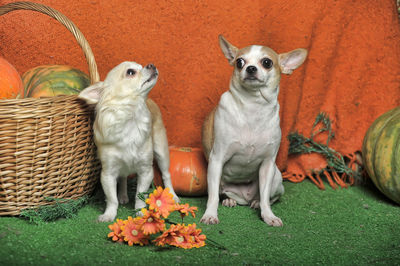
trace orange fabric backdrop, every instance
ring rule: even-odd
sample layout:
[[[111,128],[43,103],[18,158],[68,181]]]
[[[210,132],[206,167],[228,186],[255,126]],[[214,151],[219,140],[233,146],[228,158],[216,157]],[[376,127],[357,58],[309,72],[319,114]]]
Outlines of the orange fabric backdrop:
[[[251,0],[235,1],[225,0],[183,1],[161,0],[135,1],[115,1],[86,0],[78,1],[44,0],[39,2],[55,8],[71,19],[81,30],[91,45],[102,80],[112,67],[125,60],[132,60],[142,64],[154,63],[160,71],[159,82],[149,94],[160,106],[166,126],[170,144],[185,146],[201,146],[201,125],[206,115],[218,102],[220,95],[227,90],[232,69],[222,54],[218,45],[218,34],[222,34],[233,44],[239,47],[255,44],[268,45],[279,53],[302,47],[309,50],[309,56],[306,62],[290,76],[282,77],[280,97],[283,139],[277,163],[282,170],[288,167],[288,143],[286,136],[295,129],[307,136],[318,111],[326,111],[334,121],[336,139],[332,144],[337,150],[345,154],[360,150],[363,137],[370,123],[379,115],[400,103],[399,87],[400,69],[400,29],[394,0],[336,1],[315,0],[293,1],[285,0],[257,1]],[[83,55],[71,34],[58,23],[45,15],[29,11],[17,11],[0,17],[0,54],[13,64],[21,74],[34,66],[46,64],[67,64],[88,72]],[[289,161],[289,173],[304,174],[315,165],[302,164],[300,168]],[[3,5],[15,1],[0,1]]]

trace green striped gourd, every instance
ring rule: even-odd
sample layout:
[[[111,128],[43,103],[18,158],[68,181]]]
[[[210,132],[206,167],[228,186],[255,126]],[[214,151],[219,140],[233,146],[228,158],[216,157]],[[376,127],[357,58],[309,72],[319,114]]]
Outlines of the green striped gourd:
[[[63,65],[43,65],[31,69],[23,74],[22,79],[24,86],[24,93],[25,97],[31,97],[38,98],[43,96],[70,95],[79,94],[79,92],[90,85],[90,80],[88,75],[77,69]]]
[[[396,108],[383,114],[375,120],[366,133],[363,144],[362,151],[364,166],[368,174],[377,188],[389,198],[399,204],[400,204],[400,107]]]

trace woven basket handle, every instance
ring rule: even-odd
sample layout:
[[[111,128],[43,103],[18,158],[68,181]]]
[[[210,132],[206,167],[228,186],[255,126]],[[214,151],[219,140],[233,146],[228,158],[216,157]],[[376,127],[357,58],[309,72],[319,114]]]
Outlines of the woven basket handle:
[[[82,49],[86,58],[88,64],[90,79],[92,84],[99,81],[99,75],[96,63],[94,57],[93,53],[86,39],[81,32],[73,22],[64,15],[58,11],[50,7],[41,4],[29,2],[15,2],[0,6],[0,16],[8,13],[15,10],[30,10],[39,12],[47,15],[55,19],[65,26],[74,36],[78,43]]]

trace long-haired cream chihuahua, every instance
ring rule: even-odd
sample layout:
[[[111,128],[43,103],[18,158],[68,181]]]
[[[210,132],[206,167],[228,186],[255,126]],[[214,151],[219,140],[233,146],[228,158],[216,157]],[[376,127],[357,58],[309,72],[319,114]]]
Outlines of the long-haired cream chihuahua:
[[[275,216],[271,209],[271,204],[278,199],[284,192],[281,174],[275,163],[281,139],[278,96],[281,73],[289,74],[303,63],[308,53],[305,49],[297,49],[287,53],[278,54],[269,47],[254,45],[239,49],[232,45],[223,37],[219,36],[220,47],[231,65],[235,66],[230,83],[230,89],[222,95],[218,105],[206,119],[203,128],[203,145],[206,156],[209,160],[207,176],[208,188],[208,199],[206,211],[200,221],[207,224],[219,223],[217,212],[220,193],[224,198],[222,205],[230,207],[236,206],[236,204],[249,205],[254,208],[261,207],[261,217],[268,224],[272,226],[283,226],[281,219]]]
[[[123,62],[111,70],[104,81],[95,84],[85,89],[79,94],[79,98],[83,99],[89,104],[96,104],[96,117],[94,123],[94,137],[102,167],[101,174],[101,183],[106,199],[107,206],[104,213],[98,217],[98,221],[107,222],[113,221],[117,215],[118,201],[122,204],[128,203],[127,184],[127,176],[133,173],[137,173],[137,185],[135,203],[135,209],[145,208],[145,203],[138,198],[138,193],[146,192],[149,188],[153,179],[153,153],[161,171],[164,184],[174,196],[175,201],[180,202],[172,187],[169,170],[169,153],[166,133],[158,106],[151,100],[147,98],[149,92],[157,82],[158,72],[153,63],[144,67],[134,62]],[[118,197],[117,194],[117,182],[118,184]]]

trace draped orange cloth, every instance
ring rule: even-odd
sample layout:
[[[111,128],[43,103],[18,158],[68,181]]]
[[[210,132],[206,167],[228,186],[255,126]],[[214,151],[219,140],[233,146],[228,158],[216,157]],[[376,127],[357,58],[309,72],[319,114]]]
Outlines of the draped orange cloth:
[[[170,144],[180,146],[201,146],[201,128],[204,118],[217,104],[222,93],[227,90],[232,69],[228,64],[218,45],[218,35],[223,34],[229,42],[238,47],[254,44],[267,45],[280,54],[298,48],[308,48],[309,54],[305,63],[290,76],[282,76],[279,100],[281,107],[282,144],[276,162],[287,180],[298,182],[308,177],[314,180],[319,187],[323,188],[323,184],[318,177],[328,176],[331,186],[344,185],[344,181],[352,183],[348,176],[328,167],[326,157],[318,153],[289,155],[289,135],[294,132],[309,139],[316,116],[323,111],[331,121],[331,128],[335,135],[329,143],[329,147],[347,157],[346,163],[355,170],[356,152],[361,150],[363,138],[368,127],[377,117],[400,103],[400,29],[395,0],[366,0],[362,1],[346,0],[257,0],[232,1],[228,0],[179,1],[165,0],[131,1],[78,1],[36,0],[58,10],[68,17],[80,28],[92,47],[102,80],[111,68],[123,61],[130,60],[143,64],[154,63],[160,71],[159,80],[149,96],[158,103],[162,112]],[[68,64],[85,71],[87,67],[81,51],[72,36],[60,24],[49,18],[33,12],[22,11],[0,17],[0,53],[22,73],[35,66],[46,64]],[[315,136],[314,140],[326,143],[328,131]],[[1,4],[15,1],[3,0]]]
[[[360,159],[355,156],[361,149],[364,136],[371,123],[381,114],[399,105],[400,101],[400,33],[399,21],[394,1],[302,1],[294,8],[281,8],[283,17],[303,16],[304,20],[293,26],[289,21],[280,21],[280,27],[291,29],[286,38],[301,38],[303,34],[308,40],[309,57],[304,66],[298,70],[297,76],[286,78],[282,81],[281,104],[283,137],[295,131],[306,137],[310,136],[312,127],[318,113],[323,112],[332,120],[332,130],[335,134],[328,146],[344,156],[349,167],[357,170],[354,163],[360,164]],[[320,188],[324,188],[320,176],[325,175],[333,188],[338,184],[345,187],[344,180],[352,184],[351,175],[338,175],[335,170],[329,168],[325,157],[317,153],[294,155],[288,155],[289,140],[283,139],[277,163],[285,170],[284,177],[297,183],[307,177],[311,178]],[[326,144],[327,134],[316,137],[319,143]],[[295,29],[301,29],[301,33]]]

